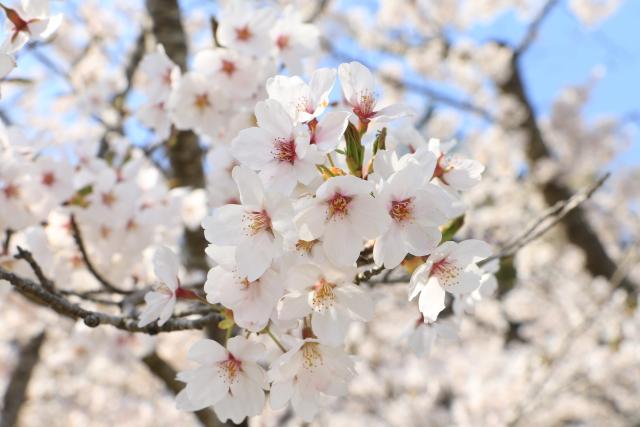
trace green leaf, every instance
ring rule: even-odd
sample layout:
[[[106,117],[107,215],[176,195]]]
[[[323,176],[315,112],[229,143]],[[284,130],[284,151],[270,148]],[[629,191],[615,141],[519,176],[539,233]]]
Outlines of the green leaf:
[[[442,232],[442,238],[440,243],[443,243],[452,240],[457,232],[461,229],[464,224],[464,215],[455,218],[448,223],[444,228]]]

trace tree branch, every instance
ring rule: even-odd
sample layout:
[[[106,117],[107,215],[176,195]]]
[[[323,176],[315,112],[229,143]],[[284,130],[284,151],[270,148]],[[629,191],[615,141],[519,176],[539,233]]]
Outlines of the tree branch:
[[[70,223],[74,240],[80,252],[85,265],[90,272],[102,286],[112,292],[125,295],[133,293],[133,292],[120,289],[112,284],[98,272],[89,257],[85,247],[81,232],[73,214],[70,216]]]
[[[540,11],[530,24],[525,35],[514,51],[515,55],[521,55],[527,50],[536,39],[542,24],[545,19],[559,2],[559,0],[548,0],[546,4],[542,7]]]
[[[41,305],[45,306],[66,317],[73,319],[82,319],[87,326],[94,327],[101,325],[110,325],[116,328],[130,332],[140,332],[154,335],[160,332],[168,332],[193,329],[201,330],[220,317],[217,313],[213,312],[194,319],[178,318],[172,318],[161,326],[153,323],[143,327],[138,326],[138,319],[130,316],[120,316],[89,310],[71,302],[62,296],[46,289],[29,279],[21,277],[0,267],[0,279],[8,281],[20,293]]]
[[[27,399],[26,392],[35,367],[40,359],[39,355],[40,349],[45,339],[45,332],[42,331],[27,342],[20,350],[17,360],[17,364],[10,378],[4,397],[0,422],[0,427],[12,427],[17,425],[20,410]]]
[[[153,352],[142,359],[143,362],[152,373],[165,384],[166,387],[175,395],[179,393],[183,388],[183,384],[176,380],[177,373],[175,369],[155,352]],[[203,409],[194,413],[203,426],[208,427],[219,427],[227,425],[220,422],[213,411],[209,409]]]

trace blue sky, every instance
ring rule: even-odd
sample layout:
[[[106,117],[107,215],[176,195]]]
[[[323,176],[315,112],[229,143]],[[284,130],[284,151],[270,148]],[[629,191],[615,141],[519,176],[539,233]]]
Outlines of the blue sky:
[[[565,86],[587,81],[597,66],[605,70],[604,77],[597,83],[585,112],[589,118],[605,115],[625,116],[633,112],[640,112],[640,86],[638,82],[640,74],[640,0],[626,0],[616,13],[594,28],[588,29],[578,22],[568,8],[566,0],[554,9],[542,25],[538,38],[522,60],[526,83],[537,112],[543,115],[547,113],[553,100]],[[499,37],[511,41],[520,40],[524,28],[513,14],[508,13],[487,26],[478,26],[471,31],[473,36],[482,39]],[[616,160],[617,165],[637,165],[640,161],[640,135],[636,125],[635,140],[631,147]]]

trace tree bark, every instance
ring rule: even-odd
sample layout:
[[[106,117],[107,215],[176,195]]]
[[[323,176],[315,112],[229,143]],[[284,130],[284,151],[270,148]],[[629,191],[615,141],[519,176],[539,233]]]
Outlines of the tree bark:
[[[17,364],[10,378],[8,386],[4,396],[3,404],[0,422],[0,427],[14,427],[17,423],[20,411],[23,405],[27,400],[27,389],[34,370],[40,358],[39,353],[45,338],[45,332],[43,331],[31,339],[21,348],[18,358]]]

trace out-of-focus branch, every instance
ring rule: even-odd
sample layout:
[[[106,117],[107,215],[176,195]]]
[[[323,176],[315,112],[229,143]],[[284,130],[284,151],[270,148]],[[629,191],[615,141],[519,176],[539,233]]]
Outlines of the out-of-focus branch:
[[[317,3],[316,7],[313,12],[306,20],[306,22],[311,23],[312,23],[317,20],[324,11],[329,4],[329,0],[319,0]]]
[[[153,352],[142,359],[143,362],[152,373],[165,384],[165,385],[174,395],[181,391],[184,386],[183,384],[176,380],[177,373],[175,369],[155,352]],[[209,409],[204,409],[193,413],[204,427],[216,427],[225,426],[226,424],[220,422],[213,411]]]
[[[147,33],[147,29],[143,28],[135,41],[134,48],[128,59],[125,69],[125,85],[124,89],[113,97],[111,104],[118,114],[118,120],[115,126],[108,127],[105,131],[100,141],[97,157],[103,158],[107,154],[109,147],[109,135],[112,133],[123,134],[123,124],[126,113],[124,108],[124,104],[128,95],[131,90],[133,82],[133,77],[143,57],[145,52]]]
[[[4,396],[2,410],[0,417],[0,427],[12,427],[17,425],[20,410],[27,399],[26,394],[29,382],[33,372],[40,358],[39,355],[40,349],[45,339],[45,332],[42,331],[27,342],[20,350],[17,360],[17,364],[11,376]]]
[[[480,266],[484,265],[494,260],[512,256],[518,251],[533,241],[539,238],[565,218],[570,212],[577,208],[594,194],[606,181],[610,175],[608,172],[592,184],[586,187],[569,198],[558,202],[544,212],[529,225],[525,230],[502,247],[498,253],[480,262]]]
[[[101,325],[110,325],[119,329],[131,332],[140,332],[150,334],[156,334],[160,332],[168,332],[192,329],[203,329],[211,323],[220,318],[218,314],[213,312],[194,319],[178,318],[172,318],[161,326],[153,323],[143,327],[138,326],[138,319],[134,317],[120,316],[89,310],[71,302],[58,293],[52,292],[29,279],[21,277],[0,267],[0,279],[8,281],[17,291],[36,303],[45,306],[66,317],[73,319],[82,319],[87,326],[94,327]]]
[[[164,46],[166,53],[182,70],[186,70],[187,44],[186,35],[183,27],[180,8],[177,0],[146,0],[146,6],[152,22],[153,33],[158,42]],[[203,188],[205,184],[205,179],[203,163],[203,152],[199,144],[197,136],[192,131],[178,131],[174,129],[169,140],[166,145],[172,173],[174,185],[195,188]],[[185,243],[184,247],[185,263],[188,268],[207,270],[208,266],[204,253],[207,244],[202,230],[191,230],[185,229],[184,234]]]
[[[560,222],[575,209],[579,208],[581,204],[590,199],[597,190],[602,187],[611,174],[607,173],[592,184],[586,187],[565,200],[560,201],[550,208],[546,210],[526,227],[524,231],[512,239],[501,248],[498,253],[478,263],[479,267],[492,261],[510,257],[514,255],[521,249],[530,243],[542,236]],[[376,267],[359,274],[356,279],[356,283],[362,282],[375,283],[401,283],[406,282],[410,279],[410,275],[402,275],[391,279],[390,274],[385,274],[381,280],[372,281],[370,279],[384,271],[380,267]]]
[[[112,292],[125,295],[131,293],[131,291],[127,291],[120,289],[112,284],[98,272],[89,257],[85,247],[81,232],[73,214],[71,215],[70,220],[71,229],[74,240],[81,254],[84,263],[89,271],[104,288]]]
[[[496,120],[494,116],[490,111],[467,100],[457,99],[429,86],[425,84],[403,80],[391,74],[382,72],[375,67],[358,58],[355,58],[340,51],[327,39],[322,40],[323,47],[330,55],[342,61],[359,61],[377,75],[383,81],[393,87],[400,90],[405,90],[426,96],[434,102],[443,104],[459,110],[472,113],[480,117],[489,122],[495,122]]]
[[[525,118],[511,130],[521,132],[526,138],[526,154],[532,170],[539,161],[554,158],[551,151],[544,140],[542,133],[538,125],[532,103],[525,89],[519,61],[520,55],[514,55],[511,65],[511,77],[497,87],[504,94],[509,95],[516,99],[526,113]],[[616,263],[608,254],[603,243],[597,233],[589,224],[585,210],[580,205],[567,214],[562,222],[566,230],[566,235],[568,240],[583,251],[586,257],[586,269],[594,276],[603,276],[610,280],[616,270]],[[561,201],[570,199],[572,192],[559,178],[539,184],[539,188],[547,204],[552,206]],[[626,277],[619,286],[632,295],[637,292],[638,286]]]
[[[559,0],[548,0],[544,6],[543,6],[538,14],[531,22],[528,27],[525,35],[522,40],[517,46],[514,53],[517,55],[521,55],[528,49],[538,36],[539,30],[543,22],[554,8],[559,2]]]

